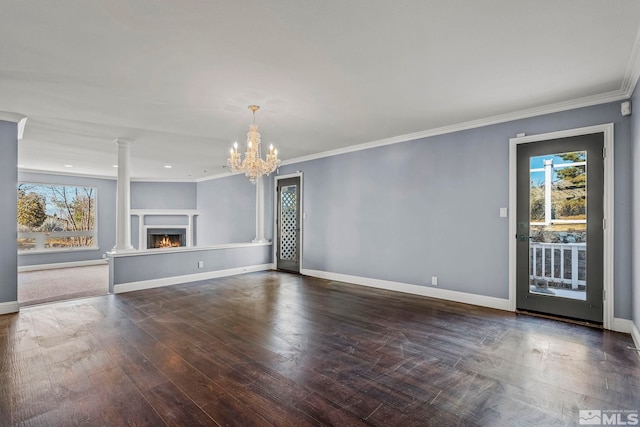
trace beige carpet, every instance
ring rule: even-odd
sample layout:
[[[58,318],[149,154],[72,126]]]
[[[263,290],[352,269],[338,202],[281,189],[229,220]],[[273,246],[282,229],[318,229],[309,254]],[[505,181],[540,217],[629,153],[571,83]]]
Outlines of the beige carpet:
[[[108,265],[93,266],[22,272],[18,273],[18,300],[20,307],[48,302],[103,295],[108,294]]]

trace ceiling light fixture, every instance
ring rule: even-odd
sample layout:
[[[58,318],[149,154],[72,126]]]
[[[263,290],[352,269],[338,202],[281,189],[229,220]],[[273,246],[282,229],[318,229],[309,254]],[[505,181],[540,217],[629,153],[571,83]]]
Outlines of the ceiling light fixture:
[[[253,112],[253,121],[249,128],[247,135],[247,148],[245,154],[244,160],[241,160],[241,155],[238,151],[238,145],[236,141],[233,147],[230,151],[230,153],[227,163],[232,172],[244,172],[253,185],[256,183],[257,179],[263,175],[268,175],[274,171],[279,165],[280,161],[277,156],[277,150],[271,144],[265,161],[261,157],[261,137],[258,131],[258,127],[255,123],[255,113],[261,108],[256,105],[251,105],[247,108]]]
[[[172,167],[172,165],[164,165],[164,168],[171,169]]]

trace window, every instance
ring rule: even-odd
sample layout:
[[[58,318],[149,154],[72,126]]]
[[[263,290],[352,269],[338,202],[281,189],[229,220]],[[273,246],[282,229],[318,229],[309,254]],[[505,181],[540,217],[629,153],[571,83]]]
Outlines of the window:
[[[96,189],[92,187],[80,187],[64,185],[29,183],[19,183],[17,190],[17,219],[18,235],[17,244],[19,252],[24,253],[39,251],[47,251],[66,250],[76,248],[96,248],[97,235],[96,230]]]

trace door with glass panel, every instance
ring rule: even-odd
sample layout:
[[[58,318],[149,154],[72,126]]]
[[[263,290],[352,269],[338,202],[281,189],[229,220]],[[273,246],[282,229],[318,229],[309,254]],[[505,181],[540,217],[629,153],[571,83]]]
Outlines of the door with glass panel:
[[[518,309],[556,315],[598,323],[603,322],[603,221],[604,165],[603,154],[604,136],[601,132],[546,141],[518,144],[517,149],[517,264],[516,270],[517,280],[516,302]]]
[[[276,249],[277,269],[300,273],[300,245],[301,241],[300,234],[301,229],[300,212],[300,177],[293,177],[281,179],[277,181],[277,193],[276,232],[277,238],[276,243],[277,247]]]

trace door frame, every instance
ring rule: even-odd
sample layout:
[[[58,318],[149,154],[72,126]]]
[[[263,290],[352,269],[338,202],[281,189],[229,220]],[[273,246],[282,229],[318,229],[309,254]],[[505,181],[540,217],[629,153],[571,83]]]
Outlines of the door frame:
[[[273,219],[273,234],[272,257],[273,261],[272,265],[272,269],[277,270],[277,250],[279,243],[278,237],[279,235],[277,228],[278,210],[278,181],[284,179],[299,177],[300,181],[299,195],[300,201],[300,224],[299,239],[300,243],[299,252],[299,270],[302,274],[303,266],[303,239],[305,216],[303,206],[304,200],[304,196],[303,173],[299,171],[294,173],[274,176],[273,199],[273,206],[274,210]]]
[[[516,311],[516,244],[517,220],[516,216],[517,206],[517,144],[545,141],[569,137],[599,133],[603,133],[605,154],[604,163],[603,228],[603,289],[604,293],[603,310],[603,325],[605,329],[613,330],[614,323],[614,188],[614,123],[608,123],[599,125],[553,132],[518,137],[509,139],[509,258],[509,311]]]

